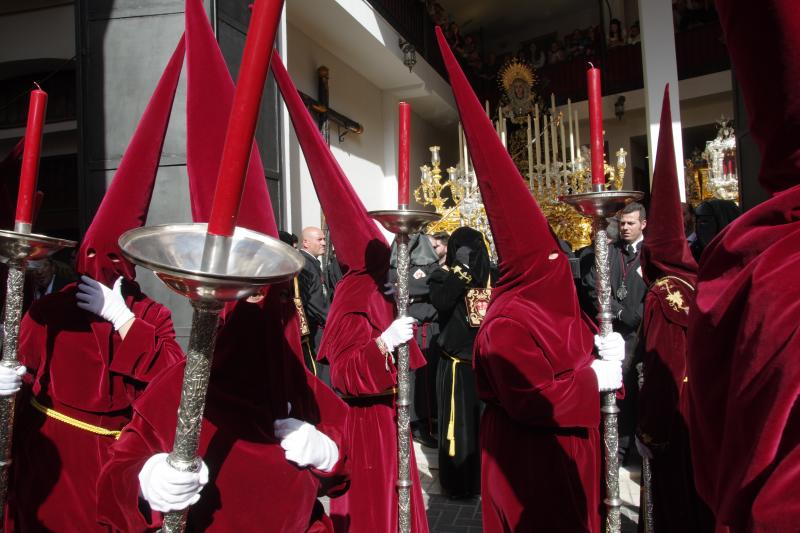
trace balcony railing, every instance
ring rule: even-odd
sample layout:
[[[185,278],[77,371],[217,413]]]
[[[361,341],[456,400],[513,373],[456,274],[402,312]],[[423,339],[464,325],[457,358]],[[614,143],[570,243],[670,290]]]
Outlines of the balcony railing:
[[[605,57],[577,58],[564,62],[545,66],[537,70],[542,83],[541,90],[547,94],[554,92],[560,103],[565,102],[567,98],[578,101],[587,99],[585,73],[588,60],[603,70],[603,94],[612,94],[644,88],[643,69],[640,43],[610,48],[605,51]],[[710,24],[675,34],[678,76],[680,80],[726,70],[730,68],[729,56],[722,40],[721,26],[717,23]]]
[[[578,58],[540,68],[537,73],[542,83],[540,90],[546,94],[554,91],[560,104],[568,98],[578,101],[587,99],[585,74],[587,61],[591,61],[603,70],[603,94],[611,94],[644,88],[641,45],[637,44],[606,49],[604,57]],[[723,41],[721,27],[717,22],[680,32],[675,35],[678,76],[680,80],[730,69],[728,53]],[[408,41],[415,46],[417,52],[446,79],[446,74],[434,36],[434,24],[426,10],[425,3],[414,0],[368,0],[375,10],[385,19]],[[494,104],[498,97],[496,80],[481,78],[466,65],[465,70],[481,99],[488,99]]]

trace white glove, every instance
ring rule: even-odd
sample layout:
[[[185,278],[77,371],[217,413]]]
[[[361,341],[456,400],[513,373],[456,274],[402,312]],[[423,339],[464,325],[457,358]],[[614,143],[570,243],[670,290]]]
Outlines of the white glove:
[[[294,418],[274,420],[274,432],[276,437],[281,440],[281,446],[285,451],[286,460],[296,463],[300,467],[312,466],[317,469],[326,472],[330,472],[339,460],[338,446],[327,436],[316,429],[313,425]]]
[[[623,361],[625,357],[625,343],[623,338],[618,332],[613,332],[606,336],[595,335],[594,338],[598,354],[601,359],[608,361]]]
[[[162,512],[181,511],[194,504],[200,499],[200,492],[207,483],[209,478],[209,473],[206,464],[201,461],[201,469],[197,472],[181,472],[167,464],[167,453],[159,453],[149,458],[144,465],[139,474],[140,488],[141,495],[149,504],[152,510]]]
[[[642,458],[653,460],[654,456],[652,450],[643,443],[641,441],[637,435],[635,438],[635,444],[638,452]]]
[[[26,367],[20,365],[15,368],[11,368],[0,364],[0,396],[11,396],[20,390],[22,382],[22,377],[26,371]]]
[[[598,382],[599,390],[603,392],[613,391],[622,388],[622,374],[621,361],[609,361],[598,359],[592,362],[591,367],[596,374]]]
[[[381,340],[385,343],[387,348],[390,352],[394,351],[396,347],[410,340],[413,336],[413,325],[416,320],[412,317],[403,317],[395,320],[380,336]]]
[[[124,324],[136,317],[127,307],[121,292],[122,277],[118,278],[111,289],[95,280],[84,275],[81,279],[76,297],[78,301],[77,305],[82,309],[89,311],[112,323],[115,330],[119,330]]]

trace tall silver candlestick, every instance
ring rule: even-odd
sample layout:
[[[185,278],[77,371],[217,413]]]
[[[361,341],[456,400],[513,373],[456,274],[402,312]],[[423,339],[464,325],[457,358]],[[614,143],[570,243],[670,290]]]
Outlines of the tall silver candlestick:
[[[296,250],[278,240],[237,226],[232,237],[207,238],[207,224],[173,224],[161,226],[138,228],[127,232],[120,237],[119,244],[124,254],[131,262],[153,271],[169,288],[190,300],[194,309],[173,447],[167,459],[169,465],[179,471],[197,471],[201,466],[201,458],[197,456],[199,446],[201,425],[215,344],[219,314],[225,303],[249,297],[266,285],[292,279],[302,267],[303,259]],[[185,530],[188,511],[166,513],[161,530],[165,533],[179,533]],[[208,246],[221,246],[210,251]]]
[[[601,336],[606,336],[613,332],[612,325],[610,271],[608,258],[609,246],[606,228],[607,224],[606,218],[613,215],[629,202],[640,200],[644,194],[637,191],[603,191],[601,185],[593,192],[561,196],[560,200],[573,206],[580,213],[592,219],[594,229],[595,275],[595,282],[599,311],[597,315]],[[618,427],[618,409],[615,391],[601,393],[602,432],[605,464],[604,477],[606,492],[605,504],[606,511],[605,529],[606,533],[619,533],[621,528],[620,510],[621,500],[619,496]]]
[[[17,222],[14,231],[0,230],[0,262],[5,263],[8,268],[5,307],[3,321],[3,345],[1,365],[13,369],[19,368],[18,353],[18,340],[23,306],[25,273],[28,261],[43,259],[62,249],[76,246],[76,242],[31,233],[31,225]],[[15,395],[0,397],[0,528],[3,522],[8,486],[9,469],[12,461],[11,452],[13,436],[13,426],[15,407]]]
[[[411,490],[412,484],[410,468],[411,443],[410,438],[410,407],[411,403],[410,392],[409,353],[408,342],[398,347],[397,370],[398,395],[396,404],[397,414],[398,460],[398,533],[409,533],[411,528]],[[373,211],[368,214],[380,223],[389,231],[396,235],[397,249],[397,273],[398,285],[396,294],[397,316],[407,317],[409,272],[409,235],[420,232],[425,225],[441,218],[439,214],[427,211],[400,209],[396,210]]]

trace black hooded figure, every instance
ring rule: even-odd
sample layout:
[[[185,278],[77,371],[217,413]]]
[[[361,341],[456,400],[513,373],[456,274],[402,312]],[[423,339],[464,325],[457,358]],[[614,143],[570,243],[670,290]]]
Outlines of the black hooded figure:
[[[695,260],[699,262],[703,251],[714,238],[719,233],[730,223],[741,215],[741,210],[735,203],[729,200],[712,199],[700,203],[695,209],[695,238],[690,240],[690,248]]]
[[[445,267],[431,274],[429,281],[431,303],[438,310],[440,330],[438,341],[440,355],[437,381],[440,481],[443,493],[452,498],[470,497],[480,493],[480,466],[479,423],[483,406],[478,396],[472,364],[472,350],[479,327],[469,325],[467,317],[466,295],[470,288],[487,288],[490,283],[490,260],[483,234],[471,228],[463,227],[453,232],[449,240]]]

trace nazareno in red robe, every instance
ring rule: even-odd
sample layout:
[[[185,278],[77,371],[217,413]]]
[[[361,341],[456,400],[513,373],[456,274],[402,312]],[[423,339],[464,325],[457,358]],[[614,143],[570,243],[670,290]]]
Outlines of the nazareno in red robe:
[[[717,0],[717,10],[748,114],[750,132],[761,153],[760,183],[773,197],[749,210],[724,229],[704,251],[699,270],[696,302],[689,315],[689,407],[691,444],[698,492],[715,514],[715,531],[797,531],[800,523],[800,358],[800,184],[800,111],[797,88],[800,84],[800,4],[791,0],[767,0],[756,3],[728,0]]]
[[[31,531],[46,529],[56,531],[105,531],[96,522],[96,482],[102,466],[109,456],[109,448],[115,441],[115,437],[93,434],[42,414],[29,404],[31,395],[42,405],[79,420],[110,430],[119,430],[130,420],[132,403],[158,373],[184,357],[176,342],[169,310],[142,294],[135,283],[125,283],[126,302],[136,318],[123,341],[110,323],[76,307],[76,284],[36,301],[22,322],[19,348],[20,360],[32,376],[32,390],[18,398],[18,411],[14,437],[14,468],[8,506],[14,530]]]
[[[19,359],[28,368],[32,389],[25,387],[19,397],[13,454],[14,459],[7,514],[15,529],[22,531],[50,530],[59,531],[103,531],[96,521],[97,477],[114,440],[113,436],[96,434],[45,415],[31,404],[31,396],[40,404],[79,421],[113,431],[118,430],[130,419],[132,403],[159,372],[181,360],[184,355],[175,340],[170,311],[146,297],[132,281],[135,277],[134,267],[122,257],[116,240],[125,230],[141,226],[146,220],[158,166],[158,157],[165,134],[183,60],[183,45],[181,41],[169,62],[144,113],[120,165],[82,242],[77,259],[77,270],[110,287],[122,275],[126,303],[136,317],[124,341],[107,320],[77,308],[76,285],[71,285],[36,302],[23,319],[20,330]]]
[[[690,308],[694,301],[697,267],[685,237],[674,148],[668,85],[663,100],[658,147],[652,183],[650,207],[641,258],[643,277],[649,288],[644,301],[644,313],[642,325],[644,378],[639,399],[638,420],[638,436],[650,448],[654,456],[650,461],[652,473],[652,489],[655,529],[665,531],[702,532],[711,530],[710,513],[698,498],[694,485],[686,417],[688,398],[686,394],[687,350],[686,334]],[[640,524],[644,518],[640,509]]]
[[[397,435],[393,388],[396,384],[396,370],[392,361],[385,358],[374,341],[391,323],[395,315],[393,301],[382,293],[389,265],[389,247],[322,138],[316,125],[303,104],[277,53],[273,53],[272,69],[290,114],[335,245],[338,259],[346,273],[337,286],[318,354],[319,358],[329,361],[332,386],[343,395],[350,406],[347,431],[352,451],[349,468],[351,480],[350,490],[344,495],[331,500],[330,510],[336,531],[355,533],[389,532],[397,529]],[[429,530],[412,445],[410,467],[412,476],[411,515],[412,532],[423,533]],[[409,342],[411,370],[424,366],[425,360],[416,343]]]
[[[334,495],[346,488],[345,468],[348,452],[343,436],[346,416],[346,407],[325,385],[308,373],[298,356],[299,342],[293,342],[297,326],[287,284],[269,288],[266,299],[256,303],[244,301],[229,305],[220,327],[202,424],[199,453],[209,467],[210,481],[203,490],[199,502],[190,508],[187,531],[265,531],[276,532],[331,531],[332,527],[316,497],[320,494]],[[184,365],[182,361],[164,373],[135,405],[133,418],[116,444],[98,484],[102,496],[99,502],[99,519],[114,531],[129,532],[151,531],[160,526],[162,513],[152,512],[139,495],[138,474],[146,460],[154,454],[170,451],[173,445]],[[289,416],[312,423],[336,443],[340,456],[333,470],[327,473],[290,464],[273,432],[274,420]]]
[[[244,301],[228,305],[222,317],[216,345],[203,421],[199,453],[210,469],[210,481],[201,494],[201,500],[189,510],[189,531],[329,531],[332,526],[316,500],[317,493],[335,494],[346,486],[344,467],[349,454],[344,433],[347,407],[325,386],[305,370],[296,316],[289,284],[271,286],[262,301]],[[189,86],[187,96],[189,182],[193,217],[196,222],[208,221],[234,87],[200,0],[190,0],[186,5],[186,42]],[[179,364],[168,371],[135,406],[135,414],[116,446],[99,482],[102,494],[98,505],[101,520],[116,530],[126,532],[148,530],[160,524],[160,513],[151,513],[146,503],[138,498],[139,484],[137,474],[150,455],[172,450],[183,369]],[[289,463],[273,431],[273,420],[290,416],[312,423],[338,445],[340,460],[329,474]],[[253,147],[238,225],[276,237],[277,233],[258,149]]]
[[[593,359],[593,334],[579,307],[570,268],[545,219],[482,108],[439,29],[437,36],[467,139],[499,257],[500,276],[475,344],[474,364],[479,394],[487,404],[480,426],[483,524],[485,532],[534,531],[599,531],[600,455],[598,427],[600,420],[599,390],[596,376],[590,365]]]

